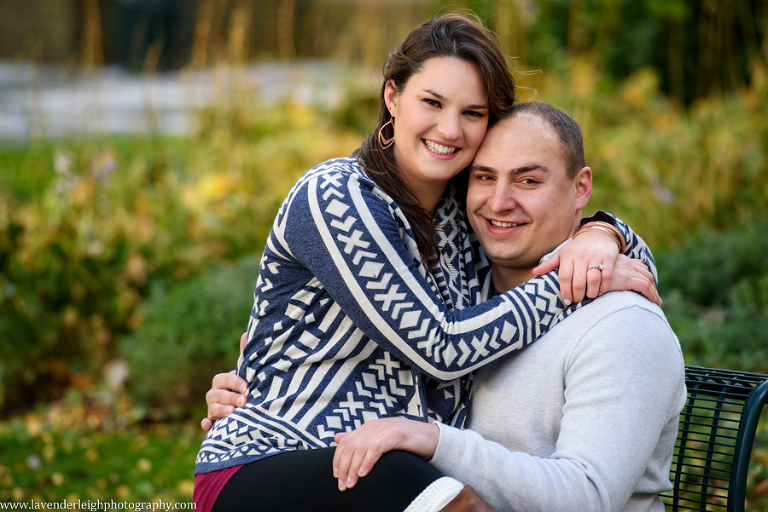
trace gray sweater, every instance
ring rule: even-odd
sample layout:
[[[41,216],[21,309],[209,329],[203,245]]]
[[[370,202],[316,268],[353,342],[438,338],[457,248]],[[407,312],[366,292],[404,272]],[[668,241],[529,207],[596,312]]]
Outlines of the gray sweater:
[[[528,348],[477,371],[466,431],[440,424],[440,441],[431,463],[446,474],[472,486],[497,511],[661,511],[665,510],[656,493],[672,488],[668,478],[679,415],[686,398],[683,357],[678,342],[660,308],[632,292],[608,293],[571,315]]]

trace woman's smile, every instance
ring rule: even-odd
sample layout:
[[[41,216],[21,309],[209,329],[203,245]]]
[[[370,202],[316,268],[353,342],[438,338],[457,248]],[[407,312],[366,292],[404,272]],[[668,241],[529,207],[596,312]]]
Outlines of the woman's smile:
[[[398,167],[404,180],[424,207],[430,210],[434,208],[448,181],[470,164],[482,141],[488,125],[489,111],[486,87],[476,64],[454,57],[436,57],[425,60],[420,68],[399,91],[390,83],[385,90],[385,100],[394,120],[394,152]]]
[[[444,145],[430,140],[425,139],[424,143],[427,148],[434,153],[441,156],[449,156],[454,155],[459,148],[455,146]]]

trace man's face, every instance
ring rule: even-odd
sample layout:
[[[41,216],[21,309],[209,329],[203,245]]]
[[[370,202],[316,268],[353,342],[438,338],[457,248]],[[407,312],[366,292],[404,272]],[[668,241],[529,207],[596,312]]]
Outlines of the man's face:
[[[553,128],[549,124],[533,114],[524,113],[500,122],[489,129],[470,169],[467,203],[467,210],[469,221],[486,253],[494,265],[517,271],[528,272],[539,263],[540,258],[550,252],[570,236],[578,223],[582,208],[587,204],[591,191],[591,169],[584,167],[573,180],[568,179],[564,161],[562,144]]]

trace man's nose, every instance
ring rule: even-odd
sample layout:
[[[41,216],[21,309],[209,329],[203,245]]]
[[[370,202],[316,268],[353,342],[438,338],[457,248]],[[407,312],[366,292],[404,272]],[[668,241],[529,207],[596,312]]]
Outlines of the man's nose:
[[[516,203],[510,189],[502,184],[497,184],[488,202],[488,206],[493,212],[498,213],[513,210],[516,208]]]

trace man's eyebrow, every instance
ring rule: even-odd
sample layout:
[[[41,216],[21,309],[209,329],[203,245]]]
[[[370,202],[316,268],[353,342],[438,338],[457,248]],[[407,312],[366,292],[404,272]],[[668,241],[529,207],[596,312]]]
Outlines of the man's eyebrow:
[[[532,163],[512,170],[516,174],[534,171],[541,171],[549,174],[549,169],[545,166],[538,164]]]
[[[430,89],[426,89],[423,91],[431,95],[444,102],[449,100],[446,97]],[[477,105],[469,105],[467,108],[475,110],[488,110],[489,106],[486,104],[479,104]]]
[[[493,168],[487,166],[476,164],[471,164],[469,168],[470,173],[471,172],[480,172],[487,173],[496,174],[496,170]]]
[[[515,169],[509,169],[514,174],[519,174],[527,172],[535,171],[539,171],[549,173],[548,167],[539,164],[531,163]],[[470,171],[481,172],[496,174],[497,172],[495,169],[487,166],[476,164],[472,164],[470,167]]]

